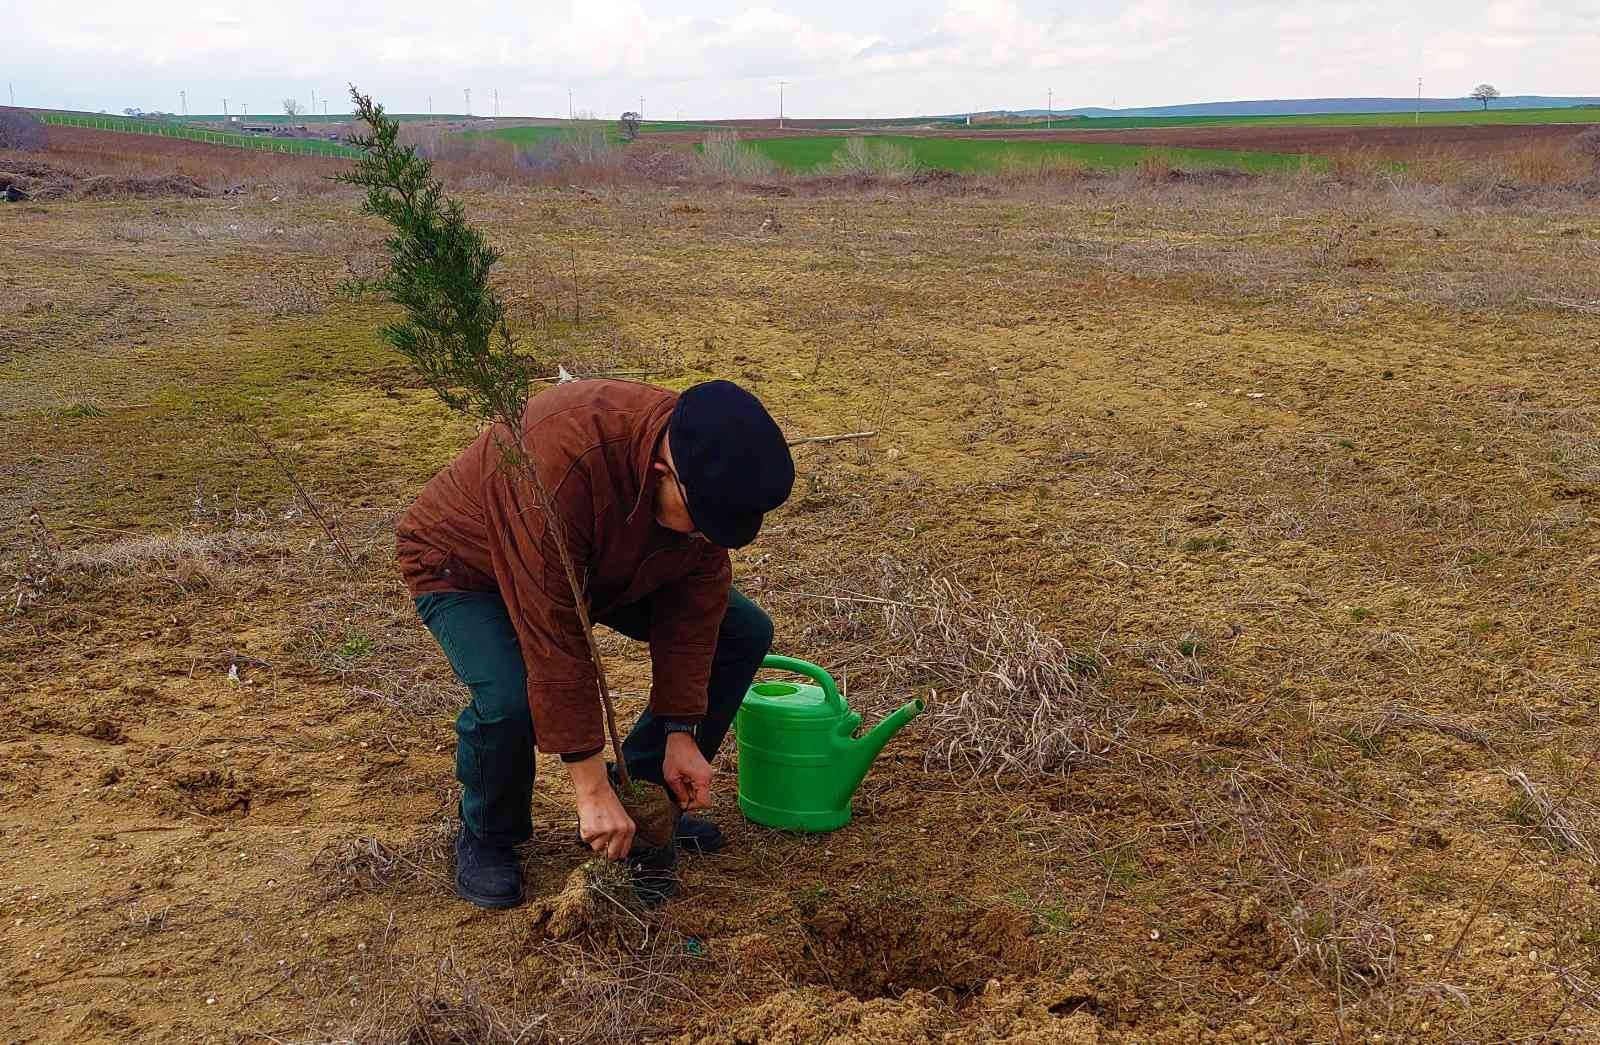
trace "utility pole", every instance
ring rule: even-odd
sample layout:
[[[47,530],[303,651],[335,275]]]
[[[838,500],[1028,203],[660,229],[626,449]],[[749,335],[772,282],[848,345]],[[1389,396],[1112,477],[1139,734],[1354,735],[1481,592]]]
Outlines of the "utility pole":
[[[9,82],[8,83],[8,88],[10,95],[10,103],[12,107],[15,107],[15,101],[14,84]]]
[[[471,116],[471,88],[467,89],[464,89],[464,95],[466,114],[467,116]]]
[[[323,108],[325,119],[328,115],[328,104],[327,100],[324,100],[323,104]]]
[[[180,95],[182,114],[187,117],[186,90],[180,90]]]
[[[1051,128],[1051,122],[1053,118],[1053,87],[1047,90],[1047,129]]]
[[[428,97],[428,111],[431,117],[433,113],[433,102],[432,97],[430,94]]]
[[[315,89],[311,87],[310,92],[310,106],[309,110],[313,117],[314,117],[317,107],[317,103]]]
[[[1421,100],[1423,79],[1419,76],[1417,82],[1417,100],[1416,109],[1414,117],[1414,125],[1420,125],[1420,104]]]
[[[639,117],[642,123],[644,117],[644,96],[641,95],[639,99]]]
[[[494,116],[499,117],[500,113],[500,109],[498,95],[498,89],[494,87],[493,92]]]
[[[573,105],[573,93],[570,88],[568,92],[569,98],[569,121],[575,120]]]
[[[247,103],[241,103],[242,111],[242,115],[247,118],[248,115],[248,107]]]
[[[778,125],[779,129],[783,129],[784,125],[784,89],[787,85],[786,81],[779,81],[780,97],[780,107]]]
[[[223,98],[223,105],[225,121],[228,119],[229,115],[228,104],[228,100],[225,98]]]

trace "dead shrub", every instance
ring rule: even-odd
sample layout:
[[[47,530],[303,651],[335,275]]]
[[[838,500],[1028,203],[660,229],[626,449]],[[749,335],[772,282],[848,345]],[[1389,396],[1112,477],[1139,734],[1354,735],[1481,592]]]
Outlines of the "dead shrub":
[[[1171,154],[1163,151],[1151,151],[1140,155],[1133,167],[1133,178],[1137,183],[1147,185],[1163,184],[1176,179],[1177,171]]]
[[[753,147],[741,141],[737,131],[722,132],[710,132],[705,136],[697,160],[702,171],[710,176],[741,180],[766,179],[777,177],[780,173],[778,165]]]
[[[1382,158],[1372,149],[1356,148],[1345,148],[1328,155],[1328,171],[1337,182],[1346,185],[1367,185],[1376,181],[1384,166]]]
[[[1592,165],[1571,150],[1555,143],[1543,142],[1529,144],[1511,153],[1507,161],[1507,169],[1511,178],[1519,184],[1538,186],[1560,186],[1579,181],[1591,173]]]
[[[923,567],[908,567],[882,560],[882,611],[888,639],[896,647],[887,657],[891,676],[906,685],[930,684],[945,692],[931,696],[923,719],[930,736],[924,764],[970,775],[1016,773],[1053,775],[1104,751],[1110,741],[1124,733],[1134,713],[1101,688],[1100,679],[1108,663],[1098,650],[1075,650],[1043,631],[1037,623],[998,599],[983,600],[951,578],[936,576]]]
[[[1600,126],[1585,131],[1576,136],[1569,144],[1569,149],[1573,154],[1586,162],[1592,167],[1600,168]]]
[[[909,179],[917,173],[919,165],[909,148],[893,142],[871,140],[864,137],[852,137],[834,153],[826,172],[841,176],[860,176],[899,180]]]
[[[323,285],[313,277],[300,273],[282,273],[273,281],[264,297],[269,314],[275,318],[320,314],[324,310],[327,294]]]

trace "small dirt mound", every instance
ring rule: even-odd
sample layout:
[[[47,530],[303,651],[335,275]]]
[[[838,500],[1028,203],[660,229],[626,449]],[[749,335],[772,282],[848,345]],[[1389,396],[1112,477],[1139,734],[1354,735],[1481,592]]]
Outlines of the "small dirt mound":
[[[245,816],[249,813],[253,787],[231,770],[206,769],[181,772],[170,780],[171,791],[158,803],[165,811],[179,815],[192,811],[215,817],[229,815]]]
[[[522,936],[521,953],[527,953],[539,944],[549,941],[567,941],[581,939],[603,943],[624,939],[627,929],[639,927],[638,904],[628,870],[619,863],[594,858],[572,871],[561,890],[554,895],[537,899],[517,914]]]
[[[959,898],[917,898],[889,895],[820,901],[802,914],[811,964],[802,974],[808,983],[845,990],[860,999],[899,997],[911,991],[927,992],[950,1006],[962,1003],[1003,968],[1015,970],[1037,964],[1038,957],[1026,917],[1011,908],[997,908],[981,913],[964,908]]]
[[[881,998],[862,1000],[844,992],[815,987],[779,991],[722,1019],[717,1027],[691,1033],[677,1039],[676,1045],[750,1045],[799,1045],[822,1041],[850,1042],[854,1045],[991,1045],[998,1042],[1013,1045],[1095,1045],[1103,1039],[1091,996],[1081,985],[1087,978],[1077,973],[1065,984],[1041,980],[988,982],[969,1006],[955,1013],[933,994],[914,990],[897,999]]]

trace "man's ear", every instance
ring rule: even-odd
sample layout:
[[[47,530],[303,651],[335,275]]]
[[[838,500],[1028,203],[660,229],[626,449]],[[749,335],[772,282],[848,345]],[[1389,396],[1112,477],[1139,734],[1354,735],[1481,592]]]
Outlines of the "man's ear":
[[[662,475],[668,474],[669,470],[664,462],[657,460],[652,463],[652,470]]]

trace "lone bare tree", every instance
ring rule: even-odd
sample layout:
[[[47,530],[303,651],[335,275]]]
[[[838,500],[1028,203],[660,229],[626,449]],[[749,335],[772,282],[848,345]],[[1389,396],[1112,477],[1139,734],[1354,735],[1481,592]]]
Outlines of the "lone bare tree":
[[[622,133],[626,140],[631,141],[636,140],[640,131],[641,113],[628,111],[621,114],[620,121]]]
[[[285,115],[293,119],[301,115],[305,110],[303,105],[293,98],[285,98],[282,103],[282,107]]]
[[[1483,83],[1476,86],[1470,93],[1470,97],[1482,102],[1484,110],[1486,111],[1490,100],[1500,98],[1500,92],[1492,85]]]

